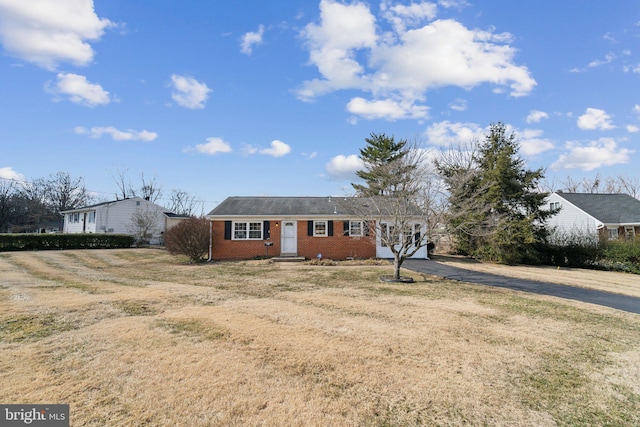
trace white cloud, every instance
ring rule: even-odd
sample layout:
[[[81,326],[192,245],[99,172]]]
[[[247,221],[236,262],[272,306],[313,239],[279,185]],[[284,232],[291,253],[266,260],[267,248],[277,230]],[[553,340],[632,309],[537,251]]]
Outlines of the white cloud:
[[[542,119],[546,119],[550,117],[549,116],[548,113],[542,111],[536,110],[532,110],[526,118],[526,122],[529,123],[537,123],[541,121]]]
[[[101,85],[89,82],[85,76],[71,73],[57,73],[57,81],[53,87],[49,84],[45,87],[47,91],[54,94],[67,96],[69,100],[75,103],[91,107],[109,104],[110,100],[109,92],[104,90]]]
[[[218,153],[227,153],[232,151],[230,144],[226,142],[221,138],[217,137],[211,137],[207,138],[207,142],[203,144],[196,144],[195,150],[201,153],[206,154],[214,155]]]
[[[0,179],[4,179],[18,181],[23,181],[25,180],[25,176],[15,171],[14,171],[12,167],[3,167],[1,168],[0,169]]]
[[[59,63],[69,63],[80,66],[88,65],[93,60],[94,52],[89,42],[99,40],[104,33],[105,29],[115,25],[110,21],[95,14],[93,0],[1,0],[0,5],[0,39],[6,51],[12,55],[50,70],[54,70]]]
[[[533,156],[552,149],[556,146],[549,140],[541,137],[543,133],[543,130],[531,129],[524,129],[525,130],[516,133],[520,143],[521,150],[524,155]]]
[[[269,155],[275,157],[281,157],[289,153],[291,149],[289,145],[281,141],[277,140],[272,140],[270,148],[263,149],[259,151],[260,154]]]
[[[424,101],[427,90],[445,86],[469,88],[486,83],[508,88],[512,96],[526,96],[536,84],[526,67],[514,64],[515,49],[509,45],[512,37],[506,33],[500,34],[492,31],[472,30],[451,19],[442,19],[424,23],[435,18],[436,8],[430,3],[415,3],[410,6],[393,5],[387,1],[382,2],[381,15],[391,22],[393,30],[385,32],[376,26],[376,18],[366,4],[358,1],[348,4],[339,3],[333,0],[322,0],[320,4],[320,22],[308,24],[301,33],[309,51],[309,63],[317,68],[322,77],[304,82],[296,93],[301,100],[310,101],[329,92],[344,89],[355,89],[370,93],[373,98],[368,104],[379,102],[412,105]],[[392,119],[397,113],[395,109],[388,109]],[[363,114],[370,114],[367,108]],[[407,114],[404,118],[414,117]]]
[[[583,130],[607,130],[615,128],[611,123],[611,118],[604,110],[592,108],[587,108],[585,114],[579,117],[577,123],[578,127]]]
[[[640,105],[638,105],[636,104],[633,109],[632,111],[640,116]]]
[[[320,0],[320,10],[321,24],[309,23],[302,31],[302,36],[306,41],[310,54],[310,63],[316,66],[324,78],[304,82],[303,86],[298,92],[299,99],[308,100],[337,89],[344,89],[362,86],[361,75],[365,69],[356,61],[356,49],[373,48],[376,43],[375,18],[371,13],[367,5],[357,2],[348,5],[335,2],[331,0]]]
[[[347,156],[343,155],[339,155],[332,158],[329,163],[326,164],[326,170],[328,175],[332,178],[341,180],[346,179],[351,179],[356,177],[356,171],[364,169],[364,162],[356,155],[351,155]]]
[[[585,171],[590,171],[605,166],[612,166],[618,164],[624,164],[629,162],[631,154],[636,151],[618,147],[617,143],[611,138],[600,138],[599,140],[590,142],[588,145],[581,145],[575,142],[570,142],[566,144],[567,153],[561,155],[557,161],[550,167],[555,170],[562,169],[581,169]]]
[[[616,59],[616,55],[612,53],[608,53],[603,60],[595,60],[591,62],[586,66],[589,68],[593,68],[608,64],[612,62]]]
[[[464,99],[458,98],[452,102],[449,106],[452,110],[461,112],[466,110],[467,108],[467,101]]]
[[[640,132],[640,126],[634,125],[627,125],[626,128],[627,132],[631,133],[635,133]]]
[[[259,150],[259,148],[252,145],[246,144],[245,144],[242,149],[242,153],[245,155],[251,155],[256,154]]]
[[[409,102],[400,102],[389,99],[369,101],[361,97],[357,97],[350,100],[346,107],[348,111],[369,120],[378,119],[395,120],[409,118],[427,118],[429,107],[416,105]]]
[[[118,141],[143,141],[147,142],[155,140],[158,136],[158,133],[147,131],[148,130],[137,131],[129,129],[125,131],[122,131],[114,127],[93,127],[89,129],[82,127],[77,127],[73,130],[76,134],[87,135],[92,138],[99,138],[103,135],[110,135],[113,140]]]
[[[388,0],[383,0],[380,6],[383,17],[391,23],[397,33],[405,32],[407,27],[414,27],[423,22],[435,18],[437,10],[437,4],[427,2],[417,3],[411,3],[410,5],[394,4]]]
[[[264,25],[259,25],[258,32],[248,32],[243,35],[241,45],[241,52],[247,55],[251,55],[253,50],[253,46],[261,44],[263,40],[264,30]]]
[[[173,74],[171,77],[173,87],[172,98],[173,100],[183,107],[191,109],[203,109],[208,98],[209,94],[212,90],[204,83],[198,82],[195,78]]]
[[[474,140],[484,138],[485,129],[474,123],[454,123],[447,121],[443,121],[430,125],[425,132],[426,137],[429,144],[446,147],[455,146],[459,144],[466,144]]]

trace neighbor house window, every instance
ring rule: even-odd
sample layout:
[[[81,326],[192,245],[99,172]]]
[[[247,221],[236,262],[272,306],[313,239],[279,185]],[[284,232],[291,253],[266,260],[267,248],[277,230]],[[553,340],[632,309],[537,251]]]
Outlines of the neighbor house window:
[[[608,239],[611,240],[617,240],[619,236],[618,232],[618,228],[607,228],[608,235]]]
[[[77,223],[79,222],[79,213],[75,213],[73,214],[73,218],[72,222]]]
[[[555,210],[560,208],[560,202],[551,202],[550,205],[550,210]]]
[[[233,222],[233,239],[238,240],[248,239],[251,240],[262,240],[262,222]]]
[[[95,211],[91,211],[93,212],[89,212],[88,217],[88,223],[95,223],[96,213]]]
[[[328,235],[327,226],[327,221],[314,221],[313,226],[313,236],[318,237],[325,237]]]

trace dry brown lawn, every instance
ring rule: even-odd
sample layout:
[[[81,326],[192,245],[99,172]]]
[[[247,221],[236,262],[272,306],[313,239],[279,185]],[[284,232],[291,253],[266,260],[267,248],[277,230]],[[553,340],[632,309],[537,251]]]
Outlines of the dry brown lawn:
[[[321,266],[253,261],[190,265],[157,249],[0,253],[0,403],[69,403],[72,426],[210,426],[407,426],[418,425],[543,426],[640,425],[640,316],[593,305],[416,275],[417,284],[380,283],[378,276],[390,273],[387,266]]]

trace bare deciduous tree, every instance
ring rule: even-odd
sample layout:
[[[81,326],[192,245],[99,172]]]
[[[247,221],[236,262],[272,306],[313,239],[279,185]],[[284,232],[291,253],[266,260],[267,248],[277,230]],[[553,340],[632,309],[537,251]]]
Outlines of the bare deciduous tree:
[[[51,176],[46,183],[46,195],[47,203],[52,209],[54,213],[59,215],[61,211],[78,208],[89,204],[93,199],[84,185],[83,178],[72,178],[68,172],[59,172]],[[63,220],[60,216],[60,229],[62,229]]]
[[[380,245],[389,249],[393,256],[394,268],[393,278],[397,280],[401,278],[400,272],[403,262],[428,244],[427,226],[429,213],[434,211],[435,203],[431,198],[433,194],[427,186],[431,175],[428,166],[428,156],[426,151],[414,143],[404,154],[384,164],[377,165],[377,174],[384,176],[390,176],[395,171],[412,171],[403,175],[401,180],[396,179],[393,185],[393,191],[380,191],[378,196],[366,197],[351,197],[349,208],[362,218],[364,223],[376,225],[369,228],[370,237],[379,241]]]
[[[169,198],[169,210],[176,214],[186,216],[195,216],[197,209],[202,202],[198,201],[196,196],[190,194],[184,190],[172,189]]]
[[[149,244],[153,236],[161,231],[158,226],[160,214],[160,212],[154,209],[146,207],[148,208],[138,208],[132,215],[129,225],[129,231],[134,237],[138,246]]]
[[[0,232],[7,232],[12,222],[16,219],[17,209],[16,202],[17,204],[18,188],[16,181],[0,178]]]

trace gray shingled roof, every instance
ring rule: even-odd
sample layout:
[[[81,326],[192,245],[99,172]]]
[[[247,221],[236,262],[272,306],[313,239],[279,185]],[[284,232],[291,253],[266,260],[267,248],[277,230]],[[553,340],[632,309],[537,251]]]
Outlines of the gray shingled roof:
[[[361,198],[332,197],[228,197],[207,215],[211,217],[231,217],[254,216],[272,217],[293,216],[331,216],[335,215],[350,216],[361,216],[363,212],[373,215],[379,214],[378,205],[373,199]],[[416,217],[421,213],[415,210]]]
[[[601,194],[579,193],[556,193],[561,197],[584,211],[604,224],[640,223],[640,201],[626,194]]]

